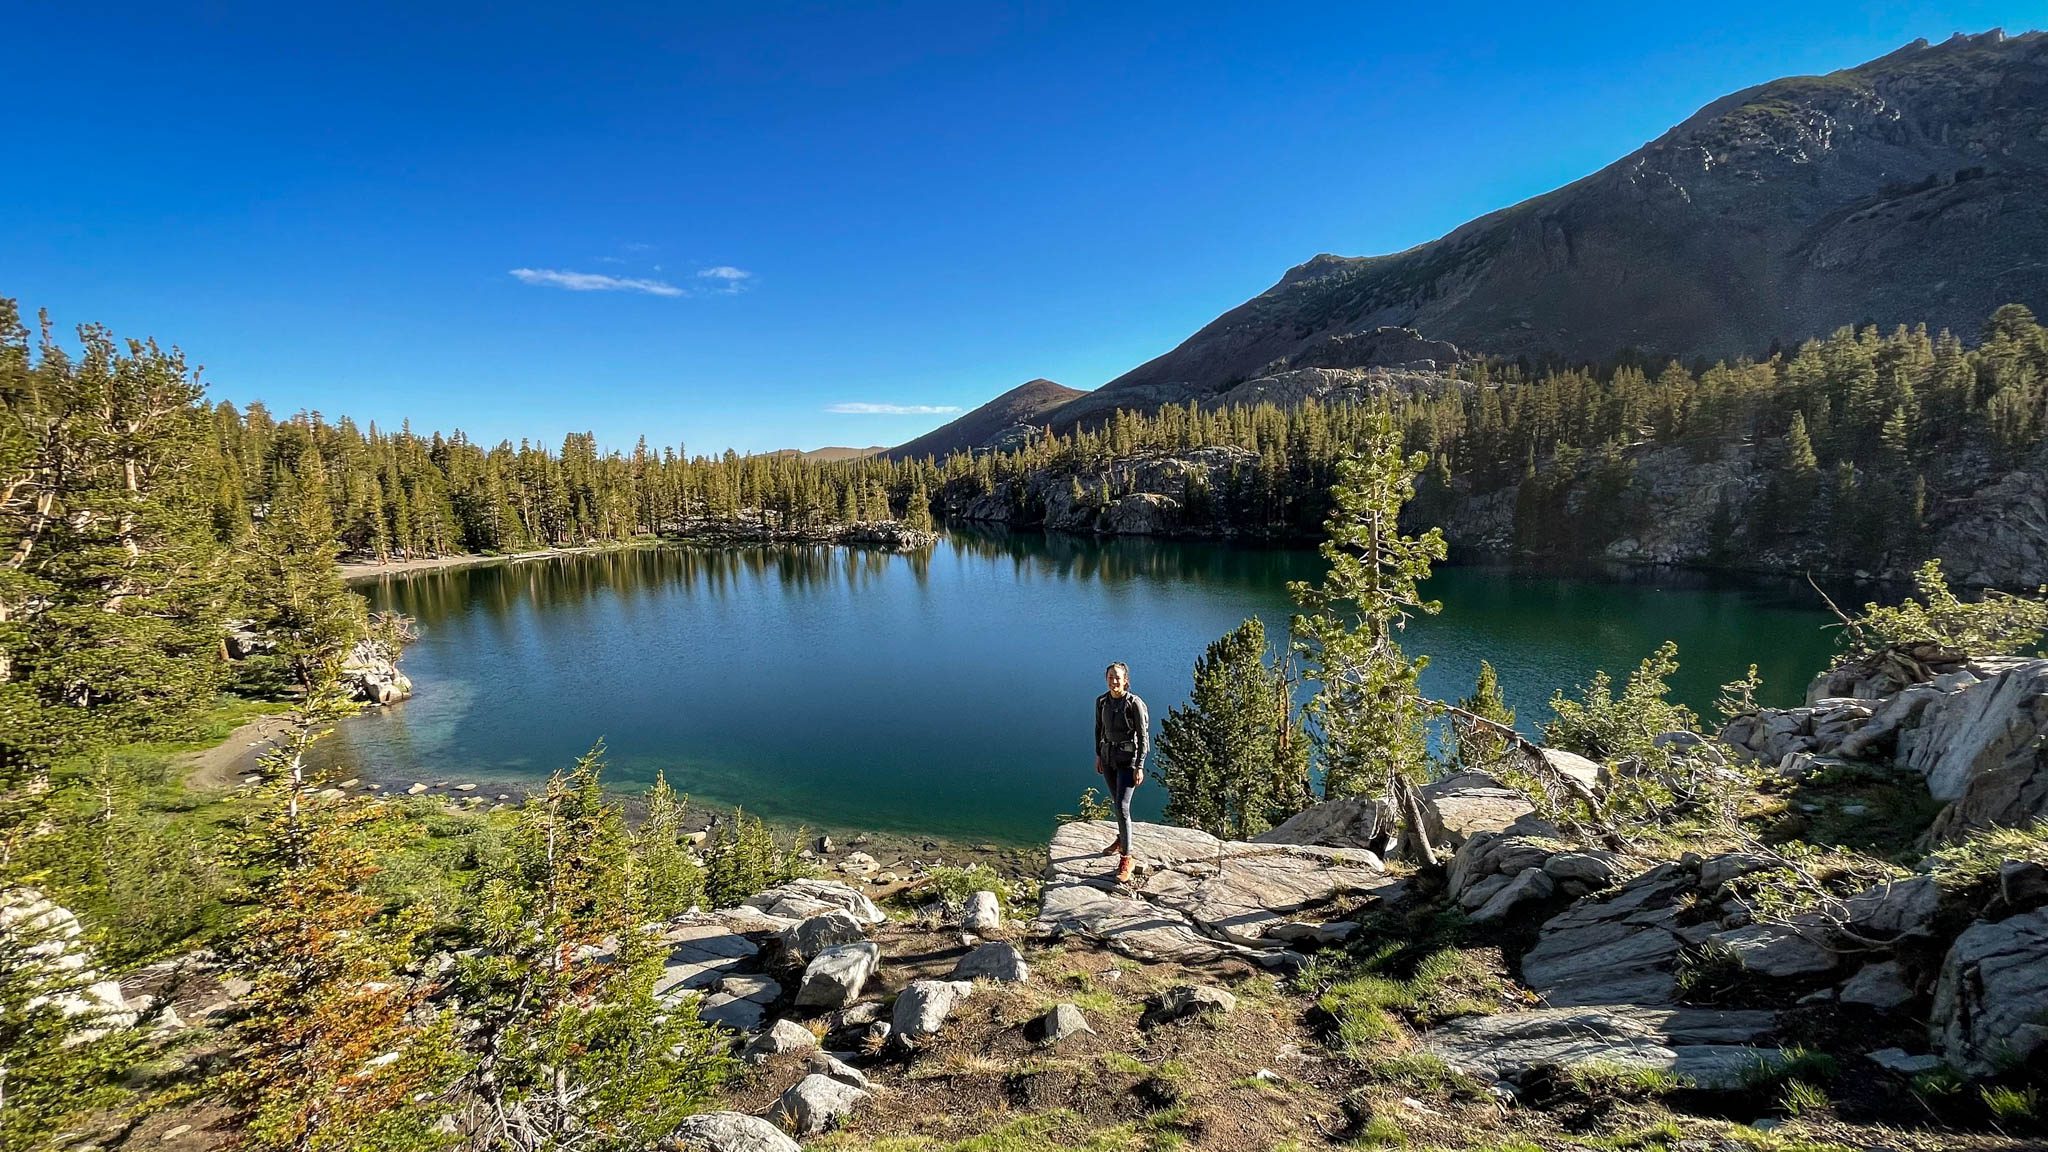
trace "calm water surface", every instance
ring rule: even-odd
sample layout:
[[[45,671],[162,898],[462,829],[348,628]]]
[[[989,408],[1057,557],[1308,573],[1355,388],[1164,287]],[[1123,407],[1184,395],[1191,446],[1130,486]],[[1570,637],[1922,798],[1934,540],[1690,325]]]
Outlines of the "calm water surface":
[[[1091,704],[1110,660],[1126,660],[1157,722],[1189,693],[1192,665],[1207,643],[1249,615],[1260,615],[1277,641],[1291,610],[1285,583],[1321,576],[1314,552],[1151,541],[953,535],[927,554],[909,556],[820,547],[656,548],[392,576],[359,585],[377,607],[416,616],[422,635],[404,659],[417,695],[396,707],[348,721],[325,754],[381,779],[534,780],[604,739],[612,785],[641,788],[659,772],[701,803],[743,806],[774,820],[1020,843],[1040,840],[1093,777]],[[1830,641],[1811,591],[1727,585],[1667,573],[1623,582],[1446,566],[1427,586],[1445,610],[1410,627],[1405,648],[1433,657],[1422,683],[1431,694],[1452,699],[1467,692],[1482,658],[1492,660],[1527,732],[1545,717],[1552,689],[1573,689],[1601,666],[1622,674],[1666,637],[1681,645],[1677,696],[1707,714],[1718,685],[1758,662],[1773,702],[1793,702],[1826,659]],[[1156,817],[1165,794],[1148,781],[1135,807]]]

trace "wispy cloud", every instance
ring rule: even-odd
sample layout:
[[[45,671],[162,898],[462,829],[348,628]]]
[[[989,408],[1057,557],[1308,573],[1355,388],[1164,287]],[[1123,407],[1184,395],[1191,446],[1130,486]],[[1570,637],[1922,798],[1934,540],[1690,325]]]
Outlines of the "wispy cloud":
[[[617,277],[601,274],[549,269],[516,268],[509,271],[511,276],[528,285],[556,287],[574,291],[616,291],[635,292],[664,297],[676,297],[685,295],[684,289],[668,282],[654,279]]]
[[[894,415],[933,415],[957,413],[963,410],[959,406],[936,405],[908,405],[860,402],[846,402],[829,405],[824,411],[837,414]]]
[[[721,265],[700,269],[695,275],[707,284],[707,290],[720,294],[736,294],[745,290],[753,274],[743,269],[727,265]]]

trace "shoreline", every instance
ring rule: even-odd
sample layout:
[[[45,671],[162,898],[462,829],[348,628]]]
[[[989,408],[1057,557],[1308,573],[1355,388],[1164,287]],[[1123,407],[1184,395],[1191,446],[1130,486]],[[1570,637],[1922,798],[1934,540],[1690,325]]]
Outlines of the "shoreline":
[[[352,583],[387,575],[402,575],[442,569],[515,563],[531,560],[578,555],[636,546],[629,544],[600,545],[545,549],[511,554],[461,554],[448,556],[387,561],[369,561],[345,562],[338,565],[343,581]]]
[[[821,874],[861,886],[879,900],[918,886],[929,868],[989,866],[1006,880],[1036,879],[1042,865],[1043,845],[974,841],[938,834],[854,828],[828,828],[761,817],[769,830],[786,839],[803,829],[805,839],[795,847],[814,852]],[[351,769],[359,774],[334,786],[355,794],[442,804],[448,811],[479,817],[520,804],[532,793],[536,784],[455,776],[407,781],[382,777],[367,769]],[[287,721],[280,715],[266,715],[241,724],[215,745],[183,754],[178,765],[185,788],[217,799],[245,791],[247,777],[260,774],[260,758]],[[725,807],[691,803],[683,828],[691,834],[706,831],[731,811]],[[857,850],[878,862],[873,877],[896,873],[897,881],[881,882],[841,870],[837,865]],[[630,823],[637,823],[643,801],[639,794],[606,788],[623,805]],[[815,854],[820,839],[831,841],[829,852]]]

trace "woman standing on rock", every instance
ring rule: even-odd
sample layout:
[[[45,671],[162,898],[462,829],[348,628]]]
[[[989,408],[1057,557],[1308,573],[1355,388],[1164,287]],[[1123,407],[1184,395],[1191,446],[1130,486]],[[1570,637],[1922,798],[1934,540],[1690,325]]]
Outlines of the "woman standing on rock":
[[[1131,797],[1136,787],[1144,781],[1144,762],[1149,749],[1149,711],[1141,698],[1129,691],[1129,670],[1123,662],[1110,663],[1105,672],[1108,691],[1098,697],[1095,704],[1095,725],[1096,771],[1104,777],[1118,819],[1118,838],[1102,855],[1114,850],[1121,856],[1116,876],[1119,883],[1129,882],[1135,865],[1131,853]]]

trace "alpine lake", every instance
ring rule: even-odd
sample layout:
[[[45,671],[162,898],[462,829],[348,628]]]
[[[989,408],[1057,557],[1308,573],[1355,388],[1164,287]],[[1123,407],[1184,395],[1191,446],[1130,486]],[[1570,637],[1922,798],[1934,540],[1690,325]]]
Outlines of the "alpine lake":
[[[414,781],[473,781],[486,792],[523,790],[603,741],[607,785],[631,795],[661,775],[697,807],[741,807],[774,823],[1017,845],[1040,843],[1092,784],[1092,705],[1108,662],[1126,661],[1155,726],[1190,695],[1193,664],[1210,642],[1252,614],[1263,619],[1274,647],[1285,645],[1292,580],[1319,580],[1324,566],[1314,551],[1144,539],[954,533],[910,555],[831,546],[651,546],[378,576],[355,583],[375,607],[416,617],[420,634],[401,665],[416,684],[412,699],[347,720],[318,750],[327,762],[402,788]],[[1493,663],[1522,731],[1535,736],[1555,689],[1572,694],[1600,668],[1619,681],[1666,638],[1680,646],[1673,695],[1711,721],[1718,686],[1759,665],[1766,704],[1796,703],[1833,648],[1832,619],[1804,581],[1767,582],[1663,570],[1536,575],[1497,567],[1440,565],[1425,589],[1443,608],[1406,626],[1403,649],[1431,658],[1421,680],[1428,695],[1453,700],[1469,693],[1482,659]],[[1139,819],[1156,819],[1165,805],[1155,768],[1133,803]]]

